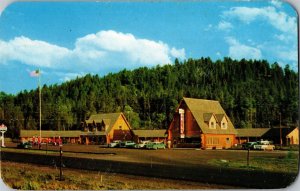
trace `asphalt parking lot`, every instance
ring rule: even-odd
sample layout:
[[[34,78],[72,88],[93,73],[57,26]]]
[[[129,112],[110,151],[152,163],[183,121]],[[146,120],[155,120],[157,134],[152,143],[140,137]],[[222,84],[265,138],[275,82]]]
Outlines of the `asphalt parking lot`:
[[[247,159],[247,151],[243,150],[211,150],[189,149],[172,149],[152,150],[102,147],[98,145],[87,145],[67,144],[62,147],[64,157],[63,160],[66,167],[113,173],[122,173],[143,176],[147,176],[195,181],[245,187],[254,188],[282,188],[288,186],[297,177],[297,172],[284,171],[286,172],[241,168],[228,168],[225,166],[220,166],[210,163],[212,161],[225,161],[234,162],[239,161],[245,167]],[[43,145],[41,151],[35,152],[39,148],[36,146],[29,150],[23,149],[16,149],[16,144],[5,144],[8,148],[1,151],[3,160],[10,161],[41,164],[44,165],[53,165],[53,161],[59,164],[59,146],[49,146]],[[276,150],[274,151],[250,151],[250,161],[260,158],[264,160],[285,160],[291,152]],[[284,168],[287,166],[280,167],[277,165],[277,169]],[[294,155],[299,156],[297,152],[293,152]]]
[[[87,145],[71,144],[67,144],[62,146],[62,150],[66,153],[74,153],[78,156],[84,157],[84,158],[88,157],[100,159],[119,161],[135,162],[142,163],[149,163],[172,164],[188,164],[192,165],[205,164],[211,159],[217,159],[230,161],[233,160],[247,160],[247,150],[212,150],[190,149],[168,149],[154,150],[138,149],[116,148],[107,148],[102,146],[96,145]],[[250,150],[250,159],[254,157],[274,157],[278,158],[288,156],[288,151],[281,151],[277,150],[273,151],[256,151]],[[42,150],[46,150],[59,151],[59,146],[52,146],[42,145]],[[16,148],[17,143],[9,143],[5,145],[9,148]],[[33,149],[39,149],[38,146],[33,146],[32,150]]]

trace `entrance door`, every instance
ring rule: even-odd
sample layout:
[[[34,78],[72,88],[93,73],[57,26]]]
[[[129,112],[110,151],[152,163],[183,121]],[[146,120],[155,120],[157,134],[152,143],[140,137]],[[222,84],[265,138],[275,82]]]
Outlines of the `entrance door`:
[[[226,137],[226,141],[225,148],[230,148],[232,144],[232,141],[230,137]]]

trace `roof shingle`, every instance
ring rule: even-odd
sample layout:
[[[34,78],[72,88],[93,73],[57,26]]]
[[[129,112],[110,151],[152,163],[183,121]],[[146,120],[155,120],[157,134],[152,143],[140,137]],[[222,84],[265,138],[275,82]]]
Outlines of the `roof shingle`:
[[[219,102],[215,100],[196,99],[192,98],[183,98],[183,100],[186,104],[190,110],[195,119],[203,133],[210,134],[237,134],[237,133],[232,123]],[[214,114],[218,120],[225,116],[228,121],[228,124],[227,129],[221,129],[220,125],[218,123],[216,129],[209,129],[209,126],[207,122],[207,117],[209,117],[208,113],[209,114]]]

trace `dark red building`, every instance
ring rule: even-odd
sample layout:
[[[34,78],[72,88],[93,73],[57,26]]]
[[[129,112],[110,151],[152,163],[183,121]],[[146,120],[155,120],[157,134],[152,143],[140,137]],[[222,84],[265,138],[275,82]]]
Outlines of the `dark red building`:
[[[168,147],[196,147],[206,149],[216,149],[229,148],[233,146],[235,142],[235,138],[237,133],[232,123],[229,118],[226,114],[219,102],[214,100],[210,100],[187,98],[183,98],[178,107],[171,123],[168,129]]]

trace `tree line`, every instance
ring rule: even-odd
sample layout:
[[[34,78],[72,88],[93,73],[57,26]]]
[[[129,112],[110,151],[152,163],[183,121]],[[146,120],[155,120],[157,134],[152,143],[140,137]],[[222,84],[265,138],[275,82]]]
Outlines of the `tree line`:
[[[249,128],[278,126],[280,121],[283,125],[294,124],[298,119],[298,74],[287,65],[283,68],[277,63],[270,64],[265,60],[236,60],[226,57],[222,60],[213,61],[209,58],[189,59],[181,62],[176,59],[174,63],[150,68],[143,67],[129,71],[125,69],[117,73],[110,73],[102,77],[89,74],[61,84],[45,85],[41,88],[42,96],[42,130],[75,130],[82,129],[82,122],[92,114],[114,112],[123,112],[133,128],[160,129],[166,129],[171,122],[175,110],[180,100],[184,97],[218,100],[234,124],[236,128]],[[24,90],[15,95],[0,92],[0,118],[9,128],[8,134],[12,137],[17,137],[20,129],[39,129],[39,110],[38,89],[30,90]]]

